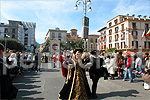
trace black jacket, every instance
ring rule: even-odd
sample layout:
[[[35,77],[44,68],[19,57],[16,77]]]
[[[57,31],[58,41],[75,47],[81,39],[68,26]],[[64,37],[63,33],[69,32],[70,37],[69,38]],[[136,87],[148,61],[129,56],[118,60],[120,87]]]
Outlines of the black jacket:
[[[98,58],[92,57],[90,58],[94,61],[92,61],[93,65],[92,66],[89,70],[90,78],[96,78],[94,77],[99,78],[104,76],[104,72],[105,72],[103,67],[102,67],[104,60],[102,58]]]
[[[0,99],[15,99],[18,91],[18,88],[17,90],[13,84],[12,86],[12,81],[10,76],[9,69],[5,66],[7,65],[3,64],[3,59],[0,58],[0,92],[1,96],[0,94]],[[5,67],[6,71],[4,73],[3,70]]]

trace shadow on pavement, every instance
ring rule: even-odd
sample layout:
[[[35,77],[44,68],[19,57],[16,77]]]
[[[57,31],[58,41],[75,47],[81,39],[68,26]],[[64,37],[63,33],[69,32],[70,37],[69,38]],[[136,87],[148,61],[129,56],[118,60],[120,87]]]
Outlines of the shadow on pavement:
[[[140,93],[136,90],[129,90],[127,91],[119,91],[107,93],[97,94],[99,100],[100,99],[104,99],[105,98],[118,96],[123,97],[127,97],[131,96],[132,97],[136,97],[135,93],[136,94],[138,94]]]
[[[57,69],[41,69],[42,72],[59,72],[61,70]]]
[[[29,99],[33,100],[31,99],[38,100],[44,100],[44,98],[42,97],[36,97],[36,95],[41,93],[40,91],[36,91],[36,89],[41,87],[42,86],[38,86],[34,84],[34,86],[32,83],[42,82],[40,81],[35,80],[40,78],[41,77],[37,76],[37,73],[33,71],[25,71],[24,73],[19,76],[15,77],[13,80],[13,84],[15,85],[17,89],[19,89],[16,99],[17,100],[23,100],[21,99],[27,100],[31,100]]]

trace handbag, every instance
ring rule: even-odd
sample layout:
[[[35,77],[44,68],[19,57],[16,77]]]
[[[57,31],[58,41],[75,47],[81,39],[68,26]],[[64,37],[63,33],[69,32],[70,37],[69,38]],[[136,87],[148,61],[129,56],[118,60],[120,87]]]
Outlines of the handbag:
[[[150,75],[148,74],[143,74],[142,79],[142,80],[146,82],[150,82]]]

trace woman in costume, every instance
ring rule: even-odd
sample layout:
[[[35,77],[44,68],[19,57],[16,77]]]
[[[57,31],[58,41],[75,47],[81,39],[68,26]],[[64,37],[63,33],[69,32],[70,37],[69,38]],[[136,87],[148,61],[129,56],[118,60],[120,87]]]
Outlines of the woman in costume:
[[[66,81],[62,89],[59,94],[59,99],[67,99],[71,100],[69,99],[82,100],[80,99],[86,100],[90,98],[91,98],[91,93],[88,82],[86,76],[85,72],[85,68],[88,68],[93,63],[88,63],[85,65],[82,63],[81,54],[83,51],[82,49],[78,48],[79,49],[75,49],[74,52],[75,56],[74,54],[73,59],[72,58],[70,62],[69,60],[68,68],[68,72]],[[72,68],[70,67],[73,66]]]

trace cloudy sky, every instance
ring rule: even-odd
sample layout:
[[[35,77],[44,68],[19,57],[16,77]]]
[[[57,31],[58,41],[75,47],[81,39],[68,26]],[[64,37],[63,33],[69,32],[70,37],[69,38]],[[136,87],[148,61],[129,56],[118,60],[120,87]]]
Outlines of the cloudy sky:
[[[75,6],[77,0],[0,0],[0,22],[8,23],[8,20],[16,20],[28,22],[32,22],[36,23],[36,41],[40,43],[43,43],[48,29],[54,29],[58,27],[63,30],[67,30],[68,33],[72,29],[77,29],[78,31],[79,36],[81,36],[82,28],[82,18],[84,15],[82,2],[79,6],[78,10],[74,10],[74,6]],[[89,17],[90,25],[90,29],[89,34],[100,34],[96,31],[105,26],[106,26],[106,22],[111,19],[118,15],[125,15],[129,12],[129,15],[135,14],[136,18],[139,15],[146,16],[144,15],[150,16],[150,0],[91,0],[92,6],[92,11],[91,13],[87,12],[87,17]]]

